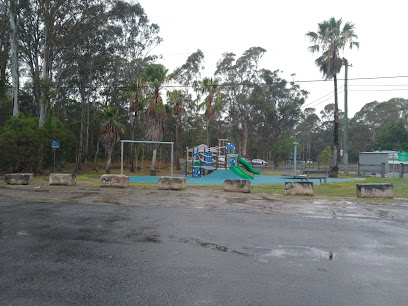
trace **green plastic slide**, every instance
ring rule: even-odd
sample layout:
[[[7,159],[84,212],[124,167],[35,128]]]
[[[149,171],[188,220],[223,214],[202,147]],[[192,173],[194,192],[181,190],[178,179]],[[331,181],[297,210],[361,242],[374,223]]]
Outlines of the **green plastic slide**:
[[[239,161],[247,171],[251,172],[255,174],[260,174],[260,171],[253,169],[250,164],[239,156]]]
[[[237,166],[233,166],[229,168],[231,169],[231,170],[238,175],[245,179],[254,179],[254,177],[253,176],[246,173],[239,167]]]

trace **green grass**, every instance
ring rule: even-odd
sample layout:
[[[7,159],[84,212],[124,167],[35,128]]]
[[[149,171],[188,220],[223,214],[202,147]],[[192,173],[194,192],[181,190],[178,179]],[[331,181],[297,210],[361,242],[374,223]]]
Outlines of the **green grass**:
[[[398,178],[367,178],[362,181],[352,181],[337,183],[332,183],[324,185],[315,185],[314,190],[316,195],[324,196],[337,197],[356,197],[356,184],[361,183],[389,183],[393,184],[394,192],[394,197],[401,198],[408,198],[408,182],[406,179]]]
[[[314,185],[314,196],[335,198],[356,197],[356,184],[361,183],[392,183],[394,190],[394,198],[408,198],[408,180],[399,178],[365,178],[367,179],[335,183],[331,183],[327,184],[319,185],[318,184]],[[254,193],[267,193],[280,195],[284,195],[284,187],[281,185],[266,185],[264,186],[253,186],[251,191]]]
[[[336,198],[341,199],[347,197],[351,197],[356,198],[356,184],[361,183],[392,183],[394,187],[394,198],[408,198],[408,180],[399,178],[391,178],[357,177],[351,174],[345,174],[341,173],[338,177],[345,178],[356,178],[361,179],[346,182],[332,183],[322,185],[314,184],[314,196],[327,197],[335,200]],[[284,195],[284,189],[283,185],[259,185],[257,186],[252,186],[251,192],[255,194],[264,193],[278,195]],[[93,172],[89,169],[84,169],[83,172],[77,174],[77,179],[98,183],[101,181],[98,177],[106,173],[101,168],[99,172]],[[124,175],[149,175],[149,169],[131,173],[128,169],[124,169]],[[261,175],[280,175],[285,174],[288,172],[276,171],[262,171]],[[38,182],[48,183],[48,178],[47,174],[42,176],[34,176],[34,180]],[[222,186],[204,186],[190,185],[191,188],[205,188],[222,189]],[[154,187],[158,185],[154,184],[130,183],[131,186],[135,186]],[[158,172],[158,175],[170,175],[170,170],[163,167],[162,171]],[[113,169],[112,174],[119,174],[121,170],[117,168]]]

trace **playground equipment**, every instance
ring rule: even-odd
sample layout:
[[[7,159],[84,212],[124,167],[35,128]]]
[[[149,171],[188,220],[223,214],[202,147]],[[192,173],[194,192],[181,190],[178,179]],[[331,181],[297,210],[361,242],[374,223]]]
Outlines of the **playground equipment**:
[[[253,176],[246,173],[238,166],[240,162],[246,170],[256,174],[260,174],[260,172],[252,168],[251,165],[241,158],[235,151],[235,144],[227,142],[227,139],[219,139],[219,145],[216,147],[208,147],[203,144],[193,148],[186,148],[186,164],[180,173],[184,173],[186,177],[190,172],[193,177],[201,177],[207,172],[208,174],[218,169],[221,170],[230,170],[242,177],[248,179],[253,179]],[[190,167],[191,172],[188,171]]]
[[[299,143],[297,142],[293,142],[293,144],[291,154],[289,160],[286,165],[286,171],[290,171],[292,168],[293,176],[296,176],[297,171],[300,170],[300,171],[304,170],[304,166],[301,159],[300,152],[298,152],[298,147]]]

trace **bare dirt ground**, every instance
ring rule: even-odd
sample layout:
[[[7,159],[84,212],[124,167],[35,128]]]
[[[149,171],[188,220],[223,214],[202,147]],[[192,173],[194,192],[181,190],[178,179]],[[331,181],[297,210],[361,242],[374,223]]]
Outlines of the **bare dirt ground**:
[[[223,192],[222,187],[216,188],[189,187],[181,191],[167,191],[159,190],[154,186],[145,187],[133,186],[123,189],[100,187],[99,183],[80,180],[77,180],[77,186],[50,186],[46,180],[36,180],[33,185],[19,186],[5,184],[4,178],[0,176],[0,200],[5,199],[39,202],[52,202],[72,204],[80,204],[161,207],[180,207],[213,210],[217,209],[228,210],[238,210],[256,213],[300,214],[318,218],[340,218],[344,217],[367,218],[374,218],[404,221],[408,221],[408,201],[401,200],[395,201],[390,200],[380,201],[358,201],[354,198],[339,200],[318,197],[302,198],[268,194],[264,193],[255,193],[247,194]]]

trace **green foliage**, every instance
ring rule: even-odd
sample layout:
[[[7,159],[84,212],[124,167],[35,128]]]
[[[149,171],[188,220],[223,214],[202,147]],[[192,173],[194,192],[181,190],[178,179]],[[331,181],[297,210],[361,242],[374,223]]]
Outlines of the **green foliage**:
[[[52,139],[59,140],[61,147],[60,146],[61,155],[69,159],[73,157],[73,147],[74,136],[70,130],[61,122],[54,118],[50,117],[42,128],[38,127],[38,118],[32,117],[26,117],[20,113],[20,117],[12,117],[6,123],[0,135],[0,150],[2,153],[2,157],[0,160],[0,169],[4,170],[21,171],[36,171],[43,166],[50,166],[53,162],[53,154],[51,146]]]
[[[319,155],[317,159],[317,161],[319,164],[326,165],[330,165],[330,164],[332,161],[333,157],[333,153],[330,147],[331,146],[327,146]]]
[[[309,47],[309,51],[313,53],[318,52],[322,52],[321,56],[315,60],[316,65],[317,65],[325,78],[330,79],[340,72],[343,62],[342,58],[340,56],[340,50],[344,50],[345,46],[348,46],[351,50],[353,46],[359,48],[359,43],[354,41],[354,40],[358,38],[354,31],[354,24],[347,22],[342,27],[342,19],[337,20],[333,17],[328,20],[318,23],[318,32],[308,32],[306,35],[314,45]]]
[[[285,161],[289,160],[290,157],[293,150],[293,144],[296,140],[292,138],[288,138],[286,139],[282,139],[277,142],[272,149],[272,154],[276,155],[277,158],[277,162]],[[301,153],[302,152],[302,148],[299,144],[297,147],[297,153]]]
[[[408,130],[405,126],[405,121],[401,119],[396,122],[392,122],[391,124],[384,126],[378,128],[375,133],[375,140],[373,145],[374,149],[397,150],[408,150]]]
[[[0,128],[2,127],[9,118],[11,118],[12,114],[12,103],[10,98],[4,97],[2,98],[4,99],[0,99]]]

